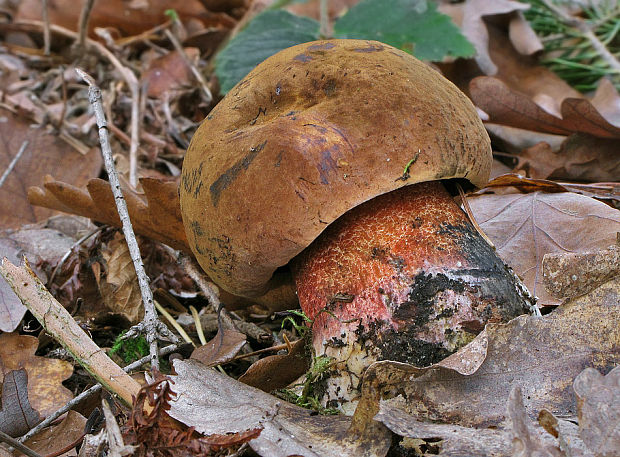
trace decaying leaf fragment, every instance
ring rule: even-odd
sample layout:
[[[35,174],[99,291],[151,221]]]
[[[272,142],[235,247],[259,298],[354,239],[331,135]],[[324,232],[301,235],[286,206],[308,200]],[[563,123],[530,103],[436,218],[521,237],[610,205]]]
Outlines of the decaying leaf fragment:
[[[363,401],[378,391],[383,395],[382,408],[400,408],[422,420],[440,421],[467,426],[488,426],[500,424],[505,418],[505,406],[512,385],[521,385],[525,398],[525,408],[532,417],[545,408],[559,415],[575,415],[577,410],[572,391],[572,381],[586,366],[606,371],[620,363],[620,328],[617,324],[620,320],[620,278],[615,278],[587,294],[563,304],[550,314],[542,317],[521,316],[503,325],[491,324],[463,351],[471,351],[472,345],[486,351],[481,363],[468,364],[468,357],[459,352],[450,357],[452,368],[447,368],[443,362],[425,369],[421,369],[405,364],[387,361],[374,363],[367,371],[364,378]]]
[[[391,438],[389,431],[378,423],[370,424],[368,428],[373,432],[365,434],[359,427],[355,429],[355,437],[348,433],[352,418],[341,416],[321,416],[308,410],[289,404],[259,390],[229,378],[193,360],[175,360],[174,367],[177,375],[171,377],[174,383],[171,388],[178,396],[170,402],[169,415],[206,435],[232,432],[237,433],[260,427],[264,428],[259,436],[248,443],[259,455],[266,457],[284,457],[292,455],[302,455],[306,457],[333,457],[384,456],[390,446]]]
[[[21,369],[17,370],[12,370],[5,374],[2,384],[2,406],[0,412],[0,431],[10,436],[15,437],[22,435],[39,423],[42,419],[38,412],[32,408],[29,401],[27,388],[28,376],[26,370]]]
[[[574,385],[579,413],[579,422],[580,436],[583,440],[597,456],[617,456],[620,449],[620,367],[616,367],[605,376],[593,369],[585,369],[575,380]]]

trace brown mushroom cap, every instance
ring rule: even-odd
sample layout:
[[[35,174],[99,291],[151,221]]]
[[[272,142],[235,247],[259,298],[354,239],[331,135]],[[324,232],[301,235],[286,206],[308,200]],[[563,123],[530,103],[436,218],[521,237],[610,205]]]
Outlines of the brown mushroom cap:
[[[194,135],[184,160],[180,192],[181,209],[190,246],[202,267],[217,284],[235,295],[254,297],[265,294],[270,279],[277,268],[285,265],[311,243],[325,228],[348,210],[376,196],[413,183],[462,177],[479,187],[488,181],[492,158],[489,138],[472,104],[464,94],[436,71],[404,52],[379,42],[356,40],[326,40],[298,45],[284,50],[262,62],[231,90],[211,112]]]

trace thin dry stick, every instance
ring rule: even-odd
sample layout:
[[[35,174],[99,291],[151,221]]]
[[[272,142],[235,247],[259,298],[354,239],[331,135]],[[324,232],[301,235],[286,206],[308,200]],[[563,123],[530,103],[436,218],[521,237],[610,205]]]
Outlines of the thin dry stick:
[[[41,324],[47,333],[63,345],[68,352],[94,377],[110,391],[116,393],[126,404],[131,405],[133,396],[137,395],[140,385],[107,356],[104,351],[95,344],[67,311],[47,290],[29,266],[28,261],[24,257],[25,267],[17,267],[5,258],[0,268],[1,273],[26,307]]]
[[[94,0],[86,0],[83,5],[80,15],[78,28],[79,34],[78,39],[76,43],[78,49],[83,49],[86,42],[87,33],[88,29],[88,25],[92,9],[94,5]]]
[[[28,141],[25,140],[18,151],[3,174],[0,178],[0,186],[1,188],[7,178],[10,174],[25,151],[28,145]]]
[[[160,337],[175,342],[177,338],[158,318],[155,308],[152,292],[149,285],[149,279],[145,272],[144,267],[129,215],[116,170],[108,137],[108,130],[101,97],[101,92],[91,77],[81,69],[76,67],[76,71],[89,86],[89,100],[92,104],[97,122],[102,153],[111,188],[114,195],[126,242],[133,262],[142,296],[145,311],[143,321],[132,329],[126,334],[128,339],[144,331],[149,346],[152,367],[159,369],[158,350],[157,341]]]
[[[184,49],[176,37],[169,29],[165,29],[165,33],[167,37],[177,51],[188,66],[192,72],[192,73],[201,86],[206,97],[206,104],[210,103],[213,99],[213,97],[207,83],[202,74],[191,61]]]
[[[1,431],[0,432],[0,442],[4,442],[8,444],[29,457],[42,457],[42,456],[24,445],[22,443]]]
[[[84,400],[97,393],[102,389],[102,385],[98,383],[75,397],[62,407],[47,417],[41,422],[27,433],[18,439],[20,442],[24,442],[29,439],[43,429],[49,426],[58,418],[76,406]],[[142,358],[124,367],[122,370],[128,373],[139,368],[150,361],[150,355]],[[176,344],[172,344],[161,349],[159,353],[160,356],[165,356],[179,349],[180,345]]]
[[[48,9],[48,0],[42,0],[42,18],[44,25],[43,33],[44,43],[44,55],[49,56],[50,54],[51,42],[50,25]]]
[[[218,312],[220,307],[220,302],[218,294],[219,292],[217,286],[207,280],[199,267],[191,257],[181,253],[179,256],[179,260],[183,268],[194,281],[205,296],[212,307],[214,312]]]

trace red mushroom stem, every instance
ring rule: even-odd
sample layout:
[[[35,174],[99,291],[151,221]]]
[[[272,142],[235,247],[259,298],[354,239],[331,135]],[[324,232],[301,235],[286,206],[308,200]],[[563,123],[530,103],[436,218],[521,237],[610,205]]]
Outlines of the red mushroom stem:
[[[376,360],[395,360],[423,367],[438,362],[471,340],[490,321],[505,321],[528,310],[513,277],[491,247],[482,238],[440,182],[426,182],[405,187],[375,198],[351,210],[328,227],[292,264],[299,300],[303,311],[312,321],[314,355],[325,355],[334,358],[334,364],[327,376],[324,399],[330,399],[330,406],[339,406],[347,410],[346,404],[356,397],[364,368]]]

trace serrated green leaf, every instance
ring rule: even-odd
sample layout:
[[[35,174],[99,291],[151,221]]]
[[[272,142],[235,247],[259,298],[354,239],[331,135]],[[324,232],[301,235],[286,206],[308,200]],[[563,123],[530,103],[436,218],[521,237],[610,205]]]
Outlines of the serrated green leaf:
[[[216,58],[215,67],[216,74],[219,80],[222,94],[228,92],[259,63],[282,49],[305,42],[317,40],[319,36],[319,23],[313,19],[297,16],[283,10],[265,11],[255,18],[234,38],[227,45]]]
[[[436,6],[432,1],[420,0],[363,0],[348,11],[334,26],[334,37],[342,38],[370,39],[380,41],[411,53],[421,60],[441,61],[446,56],[462,57],[471,56],[476,52],[473,46],[461,33],[449,17],[437,11]]]

